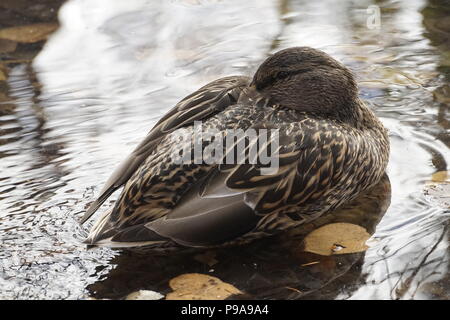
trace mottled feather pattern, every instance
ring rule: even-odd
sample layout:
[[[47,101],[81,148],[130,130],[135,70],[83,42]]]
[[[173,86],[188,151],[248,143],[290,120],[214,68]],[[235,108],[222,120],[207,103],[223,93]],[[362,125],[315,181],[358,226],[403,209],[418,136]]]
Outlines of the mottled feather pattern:
[[[113,173],[105,184],[98,198],[91,205],[81,220],[83,224],[101,205],[113,192],[125,184],[142,163],[154,150],[164,136],[168,133],[195,121],[203,119],[224,109],[228,106],[236,101],[243,87],[247,86],[250,80],[249,78],[241,76],[233,76],[219,79],[208,84],[183,99],[160,119],[142,142],[136,148],[128,158],[123,161]]]
[[[212,82],[183,99],[160,120],[145,138],[109,179],[97,200],[92,204],[82,221],[88,219],[112,192],[123,185],[123,189],[114,207],[100,218],[91,230],[87,243],[115,247],[146,247],[159,250],[165,250],[179,246],[204,247],[223,246],[242,243],[273,234],[315,219],[347,202],[377,183],[384,173],[389,158],[389,142],[387,133],[381,123],[357,96],[356,84],[349,70],[323,52],[309,48],[299,47],[284,50],[270,57],[260,67],[252,80],[246,77],[227,77]],[[252,163],[249,151],[253,142],[242,138],[247,142],[244,163],[219,163],[212,161],[212,153],[196,154],[191,138],[214,130],[220,134],[211,140],[203,140],[201,151],[207,150],[221,138],[223,161],[228,155],[235,154],[239,141],[230,146],[226,143],[230,131],[254,129],[258,136],[277,129],[279,145],[266,142],[259,151],[278,150],[279,169],[269,174],[262,174],[262,163]],[[188,151],[193,155],[190,164],[175,161],[181,150]],[[197,126],[195,121],[201,121],[202,126]]]
[[[372,154],[366,152],[373,147],[370,138],[346,129],[342,124],[311,118],[307,115],[273,106],[260,107],[237,104],[218,114],[203,123],[203,130],[216,129],[223,131],[227,129],[246,129],[269,120],[272,126],[283,128],[280,139],[288,143],[283,144],[280,153],[281,164],[277,174],[268,176],[261,176],[257,166],[248,164],[234,165],[227,186],[233,189],[251,189],[246,196],[246,203],[254,209],[256,214],[264,215],[271,214],[268,218],[263,217],[254,232],[264,234],[271,233],[314,219],[319,215],[351,199],[354,194],[370,186],[381,177],[384,171],[374,172],[369,170],[372,166],[377,167],[388,159],[380,157],[385,153],[380,150],[371,150]],[[170,212],[182,195],[194,184],[207,175],[213,165],[201,164],[192,164],[178,165],[171,162],[170,156],[179,151],[178,137],[193,135],[193,125],[167,135],[134,175],[129,180],[111,216],[111,221],[117,223],[116,229],[138,224],[142,224],[161,217]],[[362,179],[355,180],[354,175],[358,171]],[[373,172],[373,176],[365,176],[367,172]],[[257,183],[254,178],[260,178]],[[241,116],[241,121],[236,121]]]

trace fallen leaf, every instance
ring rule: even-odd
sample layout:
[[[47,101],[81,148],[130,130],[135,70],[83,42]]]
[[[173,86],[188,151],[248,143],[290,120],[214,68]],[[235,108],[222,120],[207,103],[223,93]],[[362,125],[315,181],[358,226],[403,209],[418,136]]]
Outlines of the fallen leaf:
[[[354,224],[346,223],[331,223],[323,226],[313,231],[306,236],[303,243],[305,252],[309,252],[325,256],[361,252],[367,250],[368,246],[364,243],[370,238],[370,234],[362,227]]]
[[[0,39],[3,39],[17,42],[26,43],[33,43],[41,41],[47,39],[48,35],[55,31],[58,27],[58,24],[54,23],[37,23],[39,24],[34,24],[0,29]]]
[[[215,277],[207,275],[195,273],[191,273],[189,274],[183,274],[170,280],[169,284],[173,291],[166,296],[166,300],[223,300],[232,295],[237,294],[242,294],[242,292],[230,284],[226,283]]]
[[[138,290],[140,291],[133,292],[126,296],[125,300],[159,300],[163,298],[164,296],[157,292],[149,290]]]
[[[431,181],[434,182],[444,182],[449,180],[448,172],[446,171],[439,171],[432,174]]]

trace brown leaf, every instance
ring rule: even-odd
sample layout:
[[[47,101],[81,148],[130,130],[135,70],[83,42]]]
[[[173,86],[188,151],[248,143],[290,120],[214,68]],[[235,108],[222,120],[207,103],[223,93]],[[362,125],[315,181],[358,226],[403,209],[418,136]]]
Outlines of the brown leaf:
[[[0,81],[6,81],[8,77],[7,67],[1,63],[0,64]],[[6,99],[6,95],[2,92],[0,92],[0,102],[6,101],[10,99]]]
[[[365,242],[370,238],[370,234],[362,227],[354,224],[346,223],[331,223],[323,226],[313,231],[306,236],[304,240],[304,251],[313,253],[325,256],[360,252],[364,251],[368,248]]]
[[[32,43],[41,41],[47,39],[48,35],[55,31],[58,27],[58,24],[54,23],[39,23],[35,24],[0,29],[0,39],[3,39],[17,42],[26,43]]]
[[[432,174],[431,181],[434,182],[444,182],[449,180],[449,176],[447,171],[439,171]]]
[[[195,273],[191,273],[189,274],[183,274],[170,280],[169,284],[173,291],[166,296],[166,300],[223,300],[232,295],[237,294],[241,294],[242,292],[230,284],[226,283],[215,277],[207,275]]]

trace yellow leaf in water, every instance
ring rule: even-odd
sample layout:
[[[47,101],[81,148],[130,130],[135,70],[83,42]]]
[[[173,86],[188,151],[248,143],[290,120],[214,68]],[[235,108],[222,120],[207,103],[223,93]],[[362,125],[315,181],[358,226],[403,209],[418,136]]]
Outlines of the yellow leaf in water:
[[[241,294],[242,292],[230,284],[226,283],[215,277],[207,275],[195,273],[191,273],[189,274],[183,274],[170,280],[169,284],[173,291],[166,296],[166,300],[223,300],[232,295],[237,294]]]
[[[48,35],[55,31],[58,27],[58,24],[54,23],[37,23],[39,24],[34,24],[0,29],[0,39],[4,39],[24,43],[32,43],[41,41],[47,39]]]
[[[0,81],[6,81],[8,77],[8,72],[6,66],[4,65],[0,62]],[[0,102],[6,101],[10,99],[5,99],[6,97],[4,93],[2,92],[0,92]]]
[[[323,226],[313,231],[306,236],[304,240],[304,251],[326,256],[338,254],[345,254],[365,251],[368,247],[365,243],[370,237],[370,234],[362,227],[354,224],[346,223],[331,223]]]
[[[448,180],[449,176],[447,171],[438,171],[433,174],[431,179],[433,183],[434,182],[444,182]]]

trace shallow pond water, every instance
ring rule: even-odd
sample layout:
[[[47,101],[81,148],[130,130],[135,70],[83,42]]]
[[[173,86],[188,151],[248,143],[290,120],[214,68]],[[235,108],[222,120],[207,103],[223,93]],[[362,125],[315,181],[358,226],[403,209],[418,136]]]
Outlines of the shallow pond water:
[[[279,0],[221,1],[69,0],[60,7],[61,1],[36,1],[30,6],[26,0],[1,2],[0,8],[0,294],[2,299],[54,299],[121,298],[134,291],[144,289],[167,293],[169,280],[178,275],[195,272],[215,276],[237,287],[249,298],[408,299],[450,299],[449,242],[450,191],[447,173],[450,154],[448,107],[450,103],[450,5],[448,1],[301,1]],[[222,76],[237,74],[250,75],[268,54],[283,48],[300,45],[312,46],[325,51],[349,66],[357,76],[361,94],[390,131],[391,155],[387,175],[379,185],[323,222],[346,221],[364,226],[372,235],[367,252],[324,257],[301,253],[298,248],[306,229],[236,248],[163,256],[151,256],[102,248],[87,250],[81,242],[89,225],[81,227],[77,223],[114,168],[146,134],[159,117],[184,96],[208,82]],[[59,27],[46,42],[20,35],[6,39],[4,28],[33,24],[39,32],[55,23],[58,12]],[[113,197],[102,209],[114,204]]]

